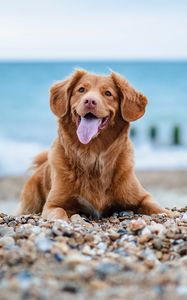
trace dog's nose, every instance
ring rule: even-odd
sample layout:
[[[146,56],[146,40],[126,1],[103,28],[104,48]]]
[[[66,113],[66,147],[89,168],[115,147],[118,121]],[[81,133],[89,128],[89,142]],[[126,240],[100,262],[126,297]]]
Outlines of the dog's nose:
[[[95,108],[97,104],[96,100],[92,98],[87,98],[87,100],[86,98],[84,102],[85,106],[85,107],[90,109],[91,108]]]

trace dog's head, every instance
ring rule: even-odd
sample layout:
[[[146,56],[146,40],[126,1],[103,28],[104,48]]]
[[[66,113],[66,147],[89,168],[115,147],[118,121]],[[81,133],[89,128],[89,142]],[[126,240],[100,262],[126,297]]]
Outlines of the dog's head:
[[[96,136],[112,126],[117,126],[118,117],[127,123],[139,119],[144,114],[147,101],[146,97],[132,88],[124,78],[113,72],[108,76],[98,76],[82,70],[78,70],[68,79],[56,84],[51,88],[50,103],[51,111],[59,118],[63,118],[67,116],[71,117],[70,121],[76,124],[77,130],[77,135],[80,142],[84,144],[87,144]]]

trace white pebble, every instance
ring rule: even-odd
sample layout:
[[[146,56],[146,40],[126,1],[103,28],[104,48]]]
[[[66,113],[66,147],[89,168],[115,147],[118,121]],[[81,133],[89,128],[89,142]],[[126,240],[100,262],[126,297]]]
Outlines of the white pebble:
[[[40,235],[36,237],[35,241],[36,245],[38,248],[40,250],[46,252],[44,251],[49,251],[52,247],[52,242],[46,237],[42,236],[42,238]]]
[[[143,228],[143,229],[141,233],[143,235],[147,235],[151,234],[151,232],[149,228],[147,227]]]
[[[187,212],[185,212],[182,217],[182,221],[186,223],[187,223]]]
[[[166,230],[166,228],[161,224],[157,223],[153,221],[152,220],[151,225],[148,226],[148,227],[152,233],[161,234],[165,232]]]
[[[176,290],[179,295],[182,296],[186,295],[187,297],[187,285],[181,285],[177,287]]]

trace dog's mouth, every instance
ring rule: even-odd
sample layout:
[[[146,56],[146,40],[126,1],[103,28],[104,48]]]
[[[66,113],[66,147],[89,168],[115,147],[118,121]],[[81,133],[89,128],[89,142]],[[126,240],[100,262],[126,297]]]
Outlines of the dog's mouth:
[[[80,142],[84,144],[88,144],[91,140],[93,138],[97,136],[100,131],[104,129],[108,125],[109,117],[110,116],[108,116],[101,118],[98,117],[92,113],[88,112],[90,113],[87,113],[83,116],[81,116],[77,114],[76,122],[77,124],[77,135],[79,139]]]

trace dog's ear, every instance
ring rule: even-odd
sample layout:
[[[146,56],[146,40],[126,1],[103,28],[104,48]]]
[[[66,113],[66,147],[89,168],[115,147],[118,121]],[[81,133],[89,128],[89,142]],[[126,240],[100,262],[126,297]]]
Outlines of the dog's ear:
[[[57,83],[52,86],[50,90],[50,107],[52,111],[56,116],[60,118],[66,115],[68,111],[69,107],[69,102],[72,92],[73,89],[77,83],[86,72],[87,71],[81,70],[76,70],[69,78],[63,81]]]
[[[134,121],[138,119],[144,115],[146,106],[147,104],[147,98],[143,95],[130,86],[128,82],[121,76],[120,75],[113,72],[112,71],[111,76],[119,92],[120,96],[121,103],[120,105],[121,109],[121,113],[124,120],[128,122]]]

